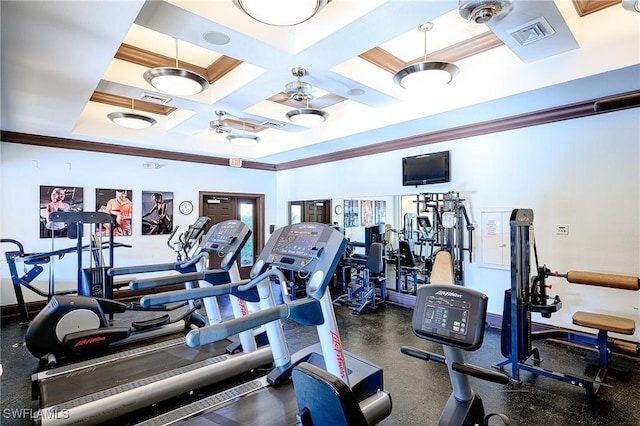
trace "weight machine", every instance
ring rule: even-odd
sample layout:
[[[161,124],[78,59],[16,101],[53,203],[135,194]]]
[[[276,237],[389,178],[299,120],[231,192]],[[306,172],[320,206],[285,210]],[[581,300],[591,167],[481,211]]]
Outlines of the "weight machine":
[[[472,262],[473,234],[475,227],[470,221],[464,204],[465,199],[461,198],[459,193],[451,191],[446,193],[422,193],[418,195],[419,213],[424,226],[428,225],[428,217],[422,214],[431,212],[431,225],[433,232],[430,264],[433,265],[434,247],[439,247],[439,250],[445,250],[451,253],[453,265],[455,284],[464,286],[464,266],[463,251],[469,251],[469,262]],[[464,246],[464,239],[465,229],[467,233],[468,247]]]
[[[403,223],[396,261],[397,276],[396,281],[396,291],[408,291],[406,282],[401,286],[401,273],[410,274],[416,283],[415,288],[419,282],[418,273],[430,277],[436,254],[440,251],[448,251],[451,255],[455,284],[464,286],[464,264],[463,251],[469,251],[469,262],[472,262],[473,237],[474,225],[469,219],[466,209],[463,203],[465,201],[458,192],[449,192],[445,193],[421,193],[416,196],[417,212],[404,214]],[[413,234],[417,235],[417,243],[421,246],[418,260],[414,256],[416,240]],[[465,247],[465,230],[467,234],[468,246]],[[428,247],[426,256],[423,252],[425,243]],[[422,261],[422,267],[417,265]]]
[[[506,360],[492,365],[501,371],[507,365],[511,364],[511,379],[518,382],[520,370],[558,380],[585,389],[589,397],[594,397],[602,386],[609,386],[604,383],[608,369],[612,364],[612,354],[615,349],[638,353],[637,345],[614,341],[608,337],[608,331],[632,336],[635,331],[635,322],[630,319],[615,316],[586,312],[574,312],[572,324],[597,330],[597,335],[563,330],[553,330],[533,331],[531,315],[536,312],[547,318],[562,308],[562,302],[558,296],[551,297],[547,295],[546,278],[550,276],[562,277],[572,283],[610,287],[637,291],[640,287],[640,281],[637,277],[576,271],[570,271],[565,274],[553,273],[544,265],[539,266],[533,231],[533,211],[529,209],[514,209],[511,214],[510,220],[511,258],[511,288],[505,292],[502,327],[501,351]],[[578,343],[598,349],[598,372],[593,379],[574,376],[545,369],[540,367],[542,360],[538,349],[532,346],[533,341],[552,338]],[[530,277],[532,247],[536,265],[537,276]]]

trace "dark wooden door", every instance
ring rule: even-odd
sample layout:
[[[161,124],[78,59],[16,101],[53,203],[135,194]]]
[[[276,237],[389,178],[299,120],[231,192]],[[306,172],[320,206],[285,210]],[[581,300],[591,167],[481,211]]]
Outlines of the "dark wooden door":
[[[264,196],[260,195],[246,194],[210,193],[201,193],[200,200],[200,214],[211,219],[210,225],[227,220],[240,220],[247,224],[252,231],[251,239],[246,243],[238,262],[241,278],[248,278],[253,264],[264,244]],[[209,268],[216,268],[220,266],[220,258],[212,255],[209,260]]]
[[[331,216],[328,210],[331,204],[329,200],[323,201],[304,201],[304,222],[315,222],[325,224],[330,224],[330,220]]]

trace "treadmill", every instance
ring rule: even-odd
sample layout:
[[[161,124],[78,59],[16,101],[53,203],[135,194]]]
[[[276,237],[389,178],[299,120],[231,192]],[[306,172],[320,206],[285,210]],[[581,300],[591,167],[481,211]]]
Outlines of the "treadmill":
[[[40,409],[37,416],[38,424],[46,425],[91,424],[103,423],[168,399],[217,382],[226,380],[257,368],[272,365],[272,353],[267,346],[258,349],[253,334],[249,334],[253,341],[244,345],[243,352],[230,354],[227,349],[231,341],[224,339],[196,348],[186,347],[183,338],[133,350],[91,361],[90,365],[72,365],[34,374],[32,378],[33,399],[40,398]],[[239,305],[238,312],[250,312],[246,301],[257,303],[260,299],[254,287],[243,291],[229,289],[241,281],[236,260],[251,233],[246,224],[237,220],[229,220],[213,225],[203,239],[200,248],[202,257],[211,253],[222,256],[221,269],[199,271],[163,277],[138,280],[130,286],[139,289],[199,280],[199,285],[211,290],[221,286],[220,294],[233,293],[231,303]]]
[[[316,223],[299,223],[280,228],[274,232],[254,265],[251,276],[262,276],[269,274],[280,281],[285,303],[276,307],[263,309],[247,316],[194,330],[187,334],[187,344],[194,347],[208,344],[235,333],[285,318],[289,318],[301,324],[316,327],[320,343],[307,347],[289,357],[285,346],[288,360],[265,376],[250,380],[237,386],[221,388],[219,392],[204,399],[140,423],[145,425],[194,424],[290,425],[297,424],[298,407],[291,377],[292,369],[300,363],[307,362],[324,369],[338,378],[351,388],[369,424],[379,423],[391,413],[391,396],[384,391],[383,373],[381,368],[353,354],[343,351],[332,302],[327,288],[346,245],[344,235],[329,226]],[[289,272],[293,272],[306,279],[306,297],[294,301],[288,297],[285,276]],[[255,284],[255,280],[239,287],[243,290]],[[278,348],[270,338],[271,349]],[[151,295],[152,299],[162,295]]]

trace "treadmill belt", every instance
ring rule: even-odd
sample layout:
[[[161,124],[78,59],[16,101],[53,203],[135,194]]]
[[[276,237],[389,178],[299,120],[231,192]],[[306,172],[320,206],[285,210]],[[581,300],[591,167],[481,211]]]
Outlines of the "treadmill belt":
[[[40,407],[44,408],[87,395],[139,380],[208,359],[225,353],[226,347],[231,343],[227,340],[223,340],[202,346],[196,349],[181,345],[159,351],[148,353],[142,356],[124,359],[123,360],[52,378],[39,383],[40,393]]]
[[[188,419],[181,423],[193,426],[206,425],[237,426],[235,425],[252,426],[277,425],[296,425],[297,404],[293,385],[289,383],[276,388],[272,387],[262,388],[243,397],[238,400],[220,408],[206,412],[201,415]]]

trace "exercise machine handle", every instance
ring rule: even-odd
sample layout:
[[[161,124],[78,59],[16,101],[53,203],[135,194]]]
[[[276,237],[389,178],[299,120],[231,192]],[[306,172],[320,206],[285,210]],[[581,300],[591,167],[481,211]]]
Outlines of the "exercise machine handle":
[[[196,347],[223,339],[241,332],[253,329],[268,323],[285,318],[289,318],[303,325],[312,326],[321,325],[324,321],[319,301],[312,298],[304,298],[284,304],[261,310],[243,317],[232,319],[224,322],[193,330],[188,333],[186,337],[186,342],[189,347]]]
[[[213,285],[226,284],[230,282],[229,272],[222,269],[218,269],[214,270],[206,270],[160,277],[136,280],[132,280],[129,285],[131,290],[135,290],[152,289],[158,287],[179,284],[201,280],[203,280]]]
[[[510,380],[508,376],[502,373],[495,371],[493,371],[465,363],[463,364],[456,362],[452,362],[452,369],[457,372],[470,376],[475,377],[487,381],[500,384],[508,384]]]
[[[466,363],[453,362],[451,366],[454,371],[470,376],[495,383],[501,384],[505,384],[509,383],[509,377],[502,373],[489,370]],[[434,361],[442,364],[446,364],[446,358],[442,356],[420,349],[406,346],[402,346],[400,350],[404,354],[426,361]]]
[[[151,265],[147,265],[127,266],[123,267],[111,268],[107,270],[107,275],[112,277],[115,276],[144,273],[151,272],[158,272],[163,271],[174,270],[183,264],[176,262],[171,263],[159,264]]]
[[[444,364],[446,363],[445,357],[420,349],[406,346],[402,346],[400,350],[403,354],[407,355],[426,361],[433,361]]]
[[[245,291],[240,290],[239,287],[243,282],[235,283],[219,284],[215,286],[181,290],[150,295],[142,297],[140,301],[140,306],[144,308],[178,302],[220,296],[228,294],[232,294],[244,300],[251,302],[259,302],[260,299],[258,293],[253,289]]]
[[[18,241],[13,239],[0,239],[0,243],[12,243],[16,245],[18,247],[20,255],[23,255],[24,253],[24,248],[22,244]]]

